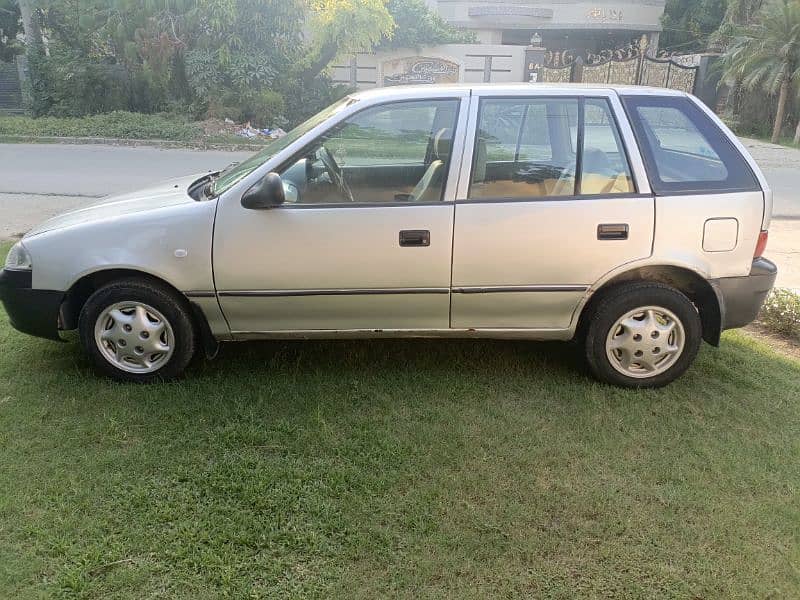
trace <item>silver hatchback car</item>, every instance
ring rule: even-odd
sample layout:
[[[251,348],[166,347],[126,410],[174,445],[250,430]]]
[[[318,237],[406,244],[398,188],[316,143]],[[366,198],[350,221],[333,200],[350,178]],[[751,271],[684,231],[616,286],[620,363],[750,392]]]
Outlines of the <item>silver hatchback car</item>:
[[[216,173],[180,178],[140,192],[118,196],[50,220],[31,231],[11,250],[0,278],[0,296],[17,330],[57,340],[62,330],[78,329],[83,347],[100,370],[120,380],[146,382],[179,376],[198,349],[213,357],[219,342],[254,339],[384,337],[467,337],[581,341],[591,372],[601,380],[626,387],[658,387],[673,381],[692,364],[702,340],[717,346],[722,331],[752,322],[776,277],[776,266],[763,258],[773,199],[762,173],[735,136],[698,99],[678,92],[641,88],[524,85],[395,87],[353,94],[324,110],[248,160]]]

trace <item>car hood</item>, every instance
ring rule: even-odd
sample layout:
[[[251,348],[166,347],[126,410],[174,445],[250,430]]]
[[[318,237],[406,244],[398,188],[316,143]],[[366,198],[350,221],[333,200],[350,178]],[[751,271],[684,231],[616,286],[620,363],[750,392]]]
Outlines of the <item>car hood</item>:
[[[155,186],[133,192],[107,197],[98,202],[60,215],[47,220],[35,227],[24,236],[29,237],[45,232],[91,222],[163,208],[180,204],[196,202],[193,198],[188,195],[188,189],[192,183],[207,175],[207,173],[177,178],[165,181]]]

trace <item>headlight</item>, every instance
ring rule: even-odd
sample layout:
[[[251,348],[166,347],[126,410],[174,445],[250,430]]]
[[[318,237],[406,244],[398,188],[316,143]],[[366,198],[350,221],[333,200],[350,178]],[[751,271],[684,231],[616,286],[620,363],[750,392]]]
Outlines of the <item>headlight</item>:
[[[32,261],[29,253],[22,242],[17,242],[11,249],[6,258],[5,268],[9,270],[22,271],[32,270]]]

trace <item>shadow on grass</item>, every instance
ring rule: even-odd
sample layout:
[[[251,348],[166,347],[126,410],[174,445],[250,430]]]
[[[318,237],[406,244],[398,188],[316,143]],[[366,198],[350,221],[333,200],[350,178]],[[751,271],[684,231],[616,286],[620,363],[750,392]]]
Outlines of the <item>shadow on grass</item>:
[[[472,375],[491,377],[503,371],[522,368],[533,373],[545,370],[551,375],[581,378],[589,377],[580,345],[570,342],[546,342],[483,340],[401,339],[368,340],[326,340],[258,341],[222,343],[218,356],[210,361],[198,352],[185,374],[176,384],[232,378],[273,377],[294,373],[339,375],[352,374],[396,373],[422,375],[456,374],[461,369],[468,369]],[[24,371],[35,364],[39,373],[43,368],[53,372],[77,367],[86,373],[87,380],[96,379],[114,385],[112,381],[93,371],[74,334],[66,333],[66,343],[58,344],[20,336],[25,345],[37,345],[36,353],[42,358],[34,363],[21,353],[18,367]]]
[[[400,404],[418,399],[436,402],[506,396],[537,398],[550,397],[572,402],[580,399],[588,389],[605,390],[614,395],[625,391],[596,383],[589,375],[578,345],[572,343],[480,340],[433,340],[268,341],[223,344],[218,357],[210,362],[198,355],[181,380],[144,386],[117,383],[95,372],[74,338],[63,344],[30,339],[13,332],[7,335],[22,343],[17,350],[0,359],[0,365],[15,376],[20,386],[56,397],[79,394],[85,401],[95,399],[100,403],[135,400],[139,405],[165,406],[175,402],[185,406],[205,406],[229,403],[294,403],[307,408],[320,405],[341,406],[388,400]]]
[[[583,414],[599,407],[623,409],[632,402],[648,404],[681,401],[719,404],[746,393],[771,393],[778,373],[791,382],[800,379],[800,366],[740,334],[727,334],[720,350],[704,345],[694,366],[674,384],[658,390],[627,390],[599,383],[590,377],[579,345],[573,343],[477,340],[384,340],[244,342],[223,344],[219,356],[211,362],[197,356],[181,380],[149,385],[119,384],[95,372],[74,339],[63,345],[33,340],[12,332],[6,335],[22,342],[14,351],[0,358],[0,374],[13,372],[15,381],[7,389],[67,399],[97,410],[114,404],[125,411],[126,404],[133,403],[137,410],[218,412],[233,416],[236,412],[253,410],[272,415],[305,413],[322,408],[346,412],[370,406],[420,406],[425,403],[454,404],[467,407],[491,401],[518,400],[542,405],[542,410],[570,408]]]

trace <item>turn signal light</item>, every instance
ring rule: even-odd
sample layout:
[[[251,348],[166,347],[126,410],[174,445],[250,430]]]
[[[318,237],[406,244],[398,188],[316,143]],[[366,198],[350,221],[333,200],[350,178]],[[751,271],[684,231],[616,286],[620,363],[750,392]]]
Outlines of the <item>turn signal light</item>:
[[[758,258],[762,257],[767,245],[768,239],[768,231],[764,230],[760,232],[754,254],[754,258]]]

